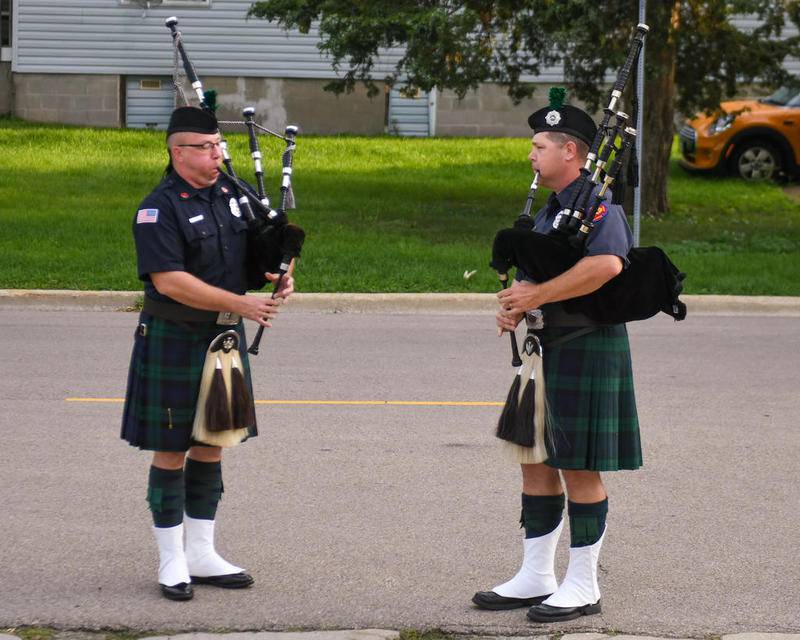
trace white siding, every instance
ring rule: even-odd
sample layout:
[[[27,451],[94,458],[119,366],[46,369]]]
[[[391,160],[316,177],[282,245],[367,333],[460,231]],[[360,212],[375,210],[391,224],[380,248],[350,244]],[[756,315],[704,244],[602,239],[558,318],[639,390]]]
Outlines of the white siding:
[[[179,18],[178,30],[182,32],[184,45],[200,77],[212,75],[299,78],[335,78],[330,62],[317,49],[318,36],[314,30],[305,35],[295,31],[287,35],[279,26],[260,19],[244,20],[251,0],[213,0],[210,8],[152,7],[145,12],[141,6],[122,5],[116,0],[18,0],[17,37],[13,68],[16,72],[47,73],[172,75],[172,38],[163,21],[174,14]],[[376,67],[376,75],[381,77],[398,58],[400,50],[388,50],[384,62]]]
[[[731,23],[739,29],[745,32],[750,32],[759,25],[760,21],[752,16],[735,16],[731,19]],[[784,68],[790,73],[795,76],[800,77],[800,60],[793,58],[787,58],[784,62]],[[786,38],[790,37],[794,37],[798,35],[798,30],[790,21],[785,28],[782,37]]]
[[[17,72],[146,75],[172,75],[172,46],[170,34],[163,22],[170,15],[177,15],[187,51],[201,78],[209,75],[330,79],[336,76],[327,58],[322,56],[317,48],[318,34],[313,28],[307,35],[294,31],[287,34],[277,25],[258,19],[244,20],[252,0],[212,0],[210,8],[194,8],[175,6],[158,6],[145,10],[140,6],[122,4],[114,0],[16,0],[14,17],[16,45],[13,53],[12,70]],[[384,52],[373,74],[379,78],[392,69],[403,49],[395,48]],[[538,77],[526,76],[522,80],[555,83],[563,81],[562,66],[544,68]],[[758,24],[753,18],[737,17],[733,21],[740,29],[749,30]],[[800,60],[786,61],[786,69],[800,77]],[[796,35],[796,29],[788,26],[785,36]],[[615,74],[611,73],[607,79],[612,81]]]

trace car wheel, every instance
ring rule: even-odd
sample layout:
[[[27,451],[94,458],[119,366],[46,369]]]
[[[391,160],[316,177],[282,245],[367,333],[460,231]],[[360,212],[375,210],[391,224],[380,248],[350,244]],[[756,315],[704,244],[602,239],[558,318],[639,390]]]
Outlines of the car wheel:
[[[782,169],[782,157],[779,151],[769,143],[755,140],[742,144],[736,151],[732,159],[732,168],[734,173],[743,179],[753,181],[768,180],[777,178]]]

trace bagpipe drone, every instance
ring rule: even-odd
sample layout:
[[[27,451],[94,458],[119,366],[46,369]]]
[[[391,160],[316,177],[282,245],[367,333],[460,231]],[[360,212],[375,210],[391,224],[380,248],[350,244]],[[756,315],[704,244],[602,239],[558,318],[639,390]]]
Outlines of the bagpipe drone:
[[[263,280],[264,272],[277,273],[280,277],[275,283],[272,295],[276,294],[292,260],[300,256],[305,237],[304,231],[298,226],[288,221],[287,210],[295,207],[292,186],[292,169],[298,126],[287,125],[283,135],[270,130],[254,121],[255,110],[250,107],[243,109],[244,121],[219,121],[219,124],[246,126],[257,185],[257,193],[250,186],[238,178],[233,167],[226,140],[222,136],[221,147],[226,174],[233,185],[240,208],[248,225],[248,280],[253,281]],[[257,131],[283,140],[286,145],[282,154],[282,175],[280,189],[280,203],[277,210],[271,209],[264,185],[264,175]],[[181,34],[177,29],[178,19],[170,16],[165,22],[172,35],[175,54],[174,84],[176,92],[181,95],[185,104],[190,102],[184,94],[180,74],[179,59],[188,79],[198,98],[200,108],[213,113],[202,85],[182,43]],[[247,353],[258,354],[264,326],[260,327]]]

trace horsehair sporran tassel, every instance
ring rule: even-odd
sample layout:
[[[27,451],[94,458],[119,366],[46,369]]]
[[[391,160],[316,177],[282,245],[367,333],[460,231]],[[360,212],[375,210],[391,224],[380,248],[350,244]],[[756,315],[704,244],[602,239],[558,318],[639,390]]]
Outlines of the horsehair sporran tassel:
[[[233,424],[235,428],[247,428],[255,426],[255,417],[253,400],[239,363],[238,359],[235,355],[232,360],[231,373],[231,386],[232,390],[231,397],[232,412]]]
[[[232,425],[232,420],[227,387],[224,379],[221,358],[217,356],[216,361],[216,365],[205,406],[206,418],[206,428],[210,431],[216,432],[230,429]]]
[[[496,432],[497,437],[504,440],[513,440],[513,435],[517,429],[517,418],[519,399],[519,393],[524,365],[519,367],[511,386],[504,406],[498,421]]]
[[[543,357],[543,347],[537,335],[529,334],[526,338],[523,350],[523,365],[518,372],[503,411],[511,414],[498,427],[497,436],[502,439],[511,459],[522,464],[534,464],[542,462],[548,458],[547,450],[553,441],[552,424],[546,399]],[[502,434],[500,426],[506,427]],[[514,406],[514,413],[509,412]]]
[[[542,420],[544,409],[540,404],[542,395],[539,390],[543,387],[541,348],[539,340],[535,335],[529,334],[525,340],[523,350],[527,358],[525,369],[527,374],[524,387],[519,390],[517,429],[510,440],[522,446],[534,448],[536,442],[537,427],[540,431],[544,424]]]

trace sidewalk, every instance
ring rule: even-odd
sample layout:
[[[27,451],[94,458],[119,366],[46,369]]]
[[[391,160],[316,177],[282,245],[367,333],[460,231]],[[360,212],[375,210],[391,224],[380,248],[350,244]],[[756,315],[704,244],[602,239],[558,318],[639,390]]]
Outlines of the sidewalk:
[[[369,293],[295,293],[291,298],[290,309],[311,313],[430,313],[453,314],[492,313],[496,310],[495,294],[451,293]],[[142,300],[142,292],[119,291],[34,290],[12,289],[0,289],[0,308],[21,307],[42,310],[76,310],[133,311]],[[680,298],[687,304],[689,314],[764,315],[800,316],[800,297],[700,295],[687,295]]]

